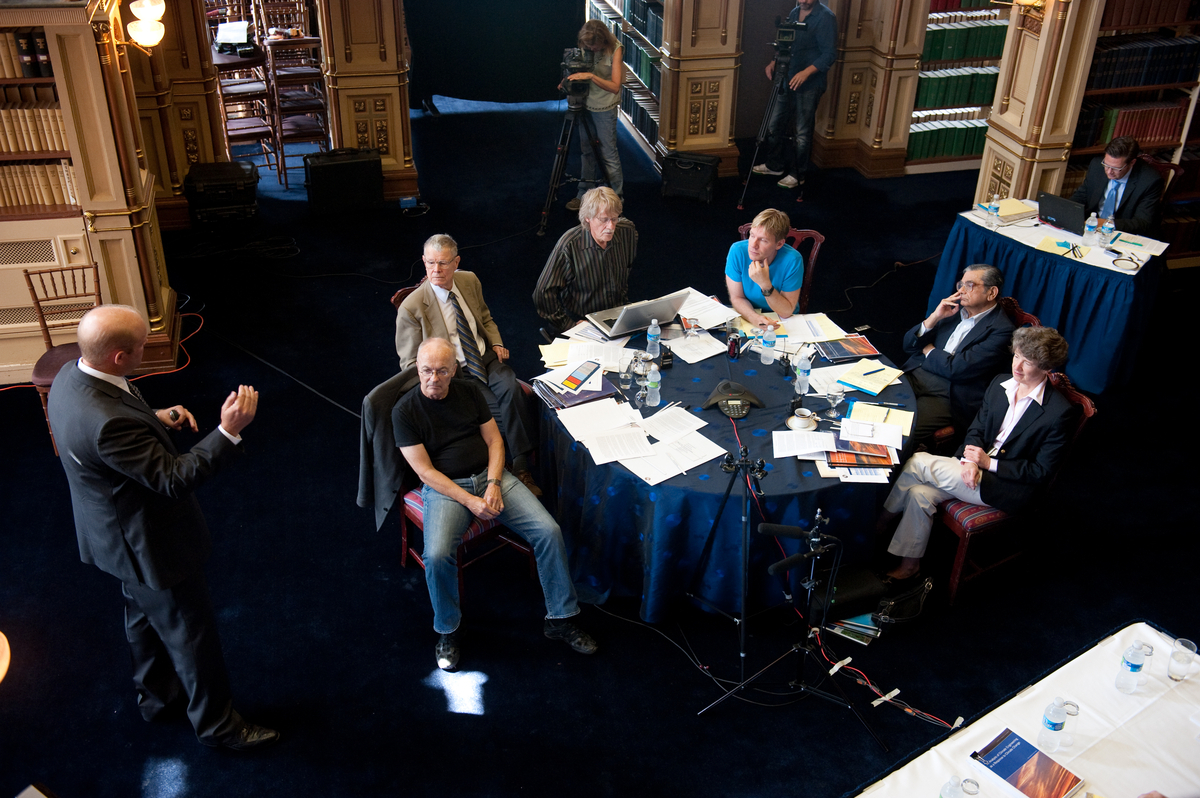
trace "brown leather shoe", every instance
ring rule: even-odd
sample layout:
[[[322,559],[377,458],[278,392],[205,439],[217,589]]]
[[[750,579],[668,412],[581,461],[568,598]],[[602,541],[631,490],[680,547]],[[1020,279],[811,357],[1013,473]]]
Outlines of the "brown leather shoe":
[[[536,483],[530,471],[526,470],[514,472],[514,476],[536,497],[540,497],[544,494]]]
[[[243,751],[266,746],[279,741],[280,735],[278,731],[257,725],[246,721],[235,712],[234,717],[236,725],[233,730],[216,741],[210,742],[202,740],[205,745],[239,751]]]

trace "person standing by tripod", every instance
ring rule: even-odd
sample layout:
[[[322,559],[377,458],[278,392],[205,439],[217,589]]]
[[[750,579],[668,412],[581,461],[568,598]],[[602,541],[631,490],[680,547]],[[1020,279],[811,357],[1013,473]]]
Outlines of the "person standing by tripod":
[[[789,14],[786,25],[804,24],[796,31],[786,78],[786,91],[779,91],[769,112],[766,161],[752,167],[753,173],[767,175],[784,175],[777,183],[781,188],[798,188],[802,192],[808,165],[817,107],[827,85],[826,74],[836,60],[836,16],[818,0],[797,0],[796,5]],[[789,115],[791,116],[794,151],[787,152],[785,140]],[[772,60],[764,70],[768,79],[775,80],[776,61]]]
[[[567,76],[567,80],[590,80],[585,108],[592,118],[599,147],[599,156],[607,173],[609,185],[618,196],[623,197],[623,180],[617,145],[617,113],[624,74],[623,63],[623,49],[605,23],[599,20],[588,20],[580,30],[577,39],[580,48],[593,54],[594,61],[591,72],[577,72]],[[586,139],[586,125],[580,128],[581,174],[576,196],[566,204],[567,210],[578,210],[586,191],[600,184],[596,181],[596,157]]]

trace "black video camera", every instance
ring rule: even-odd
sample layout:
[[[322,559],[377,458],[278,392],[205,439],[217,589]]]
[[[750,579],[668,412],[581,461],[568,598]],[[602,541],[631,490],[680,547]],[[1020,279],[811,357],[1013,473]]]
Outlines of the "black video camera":
[[[807,22],[790,23],[777,21],[776,25],[777,29],[776,39],[773,45],[776,49],[776,75],[782,69],[785,76],[790,62],[793,47],[798,33],[807,29]]]
[[[575,80],[567,80],[568,75],[580,72],[592,72],[596,62],[596,54],[590,51],[579,48],[566,48],[564,52],[563,59],[561,64],[562,90],[567,96],[569,110],[578,111],[584,109],[586,105],[586,98],[590,90],[591,79]]]

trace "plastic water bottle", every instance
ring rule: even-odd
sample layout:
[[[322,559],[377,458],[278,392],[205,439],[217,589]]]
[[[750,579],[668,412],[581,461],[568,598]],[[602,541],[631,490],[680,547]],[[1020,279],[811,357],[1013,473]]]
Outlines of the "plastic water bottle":
[[[1122,693],[1131,694],[1136,691],[1138,684],[1138,677],[1145,661],[1144,644],[1136,639],[1131,646],[1125,650],[1115,681],[1116,687]]]
[[[964,794],[961,786],[962,780],[958,774],[952,774],[947,781],[942,787],[939,794],[940,798],[963,798]]]
[[[1094,211],[1085,222],[1083,240],[1083,244],[1094,245],[1096,242],[1096,235],[1099,223],[1097,218],[1097,214]]]
[[[811,357],[810,359],[807,347],[800,352],[796,361],[794,387],[797,395],[802,396],[808,393],[809,384],[811,373]]]
[[[659,369],[657,365],[652,365],[647,384],[647,391],[646,406],[655,407],[659,405],[661,401],[661,393],[660,389],[661,381],[661,377]]]
[[[773,326],[768,326],[764,332],[761,349],[760,358],[761,363],[765,365],[769,365],[773,363],[775,359],[776,333]]]
[[[657,319],[653,319],[647,331],[647,352],[652,358],[656,358],[660,355],[661,349],[661,329]]]
[[[988,217],[988,228],[995,229],[999,224],[999,209],[1000,199],[998,194],[993,194],[991,199],[987,207]]]
[[[1112,240],[1115,230],[1112,218],[1110,217],[1105,220],[1101,228],[1101,235],[1102,237],[1099,243],[1102,245],[1108,245]]]
[[[1047,753],[1052,753],[1058,750],[1062,744],[1062,733],[1065,725],[1067,714],[1064,700],[1060,697],[1055,697],[1052,703],[1046,707],[1042,721],[1042,726],[1037,739],[1037,746]]]

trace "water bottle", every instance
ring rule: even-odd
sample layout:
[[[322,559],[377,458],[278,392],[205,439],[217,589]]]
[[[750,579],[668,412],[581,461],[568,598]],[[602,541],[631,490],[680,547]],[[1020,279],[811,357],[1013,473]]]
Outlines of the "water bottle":
[[[958,774],[952,774],[947,781],[942,787],[939,794],[940,798],[963,798],[964,794],[961,785],[962,780]]]
[[[646,406],[655,407],[659,405],[661,401],[661,394],[660,389],[661,377],[659,369],[656,365],[652,365],[647,384],[647,391]]]
[[[794,386],[796,394],[800,396],[807,394],[809,386],[811,371],[811,359],[809,355],[807,347],[804,347],[800,353],[796,362]]]
[[[661,342],[661,329],[657,319],[653,319],[647,331],[647,352],[652,358],[656,358],[660,355],[661,349],[660,340]]]
[[[1102,245],[1108,245],[1112,240],[1115,230],[1112,218],[1108,217],[1104,222],[1101,228],[1101,233],[1102,237],[1099,243]]]
[[[1085,222],[1083,239],[1083,243],[1089,245],[1094,245],[1096,241],[1096,234],[1098,227],[1098,222],[1097,215],[1094,211]]]
[[[769,365],[773,363],[775,359],[776,333],[773,326],[768,326],[764,332],[760,354],[760,360],[762,364]]]
[[[1115,681],[1116,687],[1122,693],[1131,694],[1136,691],[1138,684],[1138,676],[1143,666],[1145,659],[1144,645],[1141,641],[1135,640],[1131,646],[1125,650]]]
[[[1046,707],[1042,721],[1042,726],[1037,739],[1037,746],[1047,753],[1052,753],[1058,750],[1062,744],[1062,733],[1065,725],[1067,714],[1064,700],[1060,697],[1055,697],[1052,703]]]
[[[999,209],[1000,199],[998,194],[993,194],[991,200],[987,206],[988,218],[988,227],[994,229],[999,225]]]

